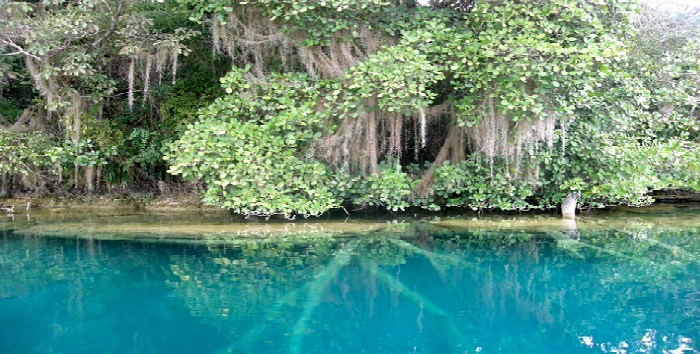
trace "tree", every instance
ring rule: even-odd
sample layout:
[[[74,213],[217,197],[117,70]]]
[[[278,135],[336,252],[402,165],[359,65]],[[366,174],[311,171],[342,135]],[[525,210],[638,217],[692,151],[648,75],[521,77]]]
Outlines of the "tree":
[[[54,164],[39,169],[58,172],[58,190],[63,182],[92,191],[102,182],[125,181],[138,167],[141,178],[155,182],[166,178],[160,155],[164,152],[172,173],[204,186],[204,201],[245,214],[315,215],[343,205],[382,206],[395,211],[415,205],[435,210],[445,206],[523,210],[554,207],[569,192],[581,190],[583,205],[644,204],[651,202],[649,191],[668,188],[698,190],[698,16],[673,14],[663,18],[631,0],[546,0],[535,6],[519,0],[417,2],[402,0],[312,0],[202,1],[85,0],[74,2],[2,2],[1,88],[12,82],[12,100],[0,100],[2,112],[24,112],[13,125],[15,130],[42,130],[53,140],[45,152]],[[64,181],[63,170],[73,171]]]
[[[153,2],[137,0],[119,0],[101,1],[85,0],[73,2],[47,1],[33,3],[4,1],[0,2],[0,16],[2,23],[0,30],[0,55],[20,57],[41,99],[40,103],[26,108],[21,118],[15,124],[14,130],[38,129],[51,133],[59,130],[58,141],[66,139],[65,145],[52,151],[59,154],[66,151],[77,152],[63,156],[55,156],[55,161],[63,161],[74,167],[74,181],[77,189],[79,170],[83,170],[87,191],[92,192],[100,178],[100,166],[107,160],[85,158],[91,151],[104,157],[125,141],[119,138],[120,133],[110,121],[110,110],[122,110],[123,99],[115,98],[123,93],[126,97],[126,105],[131,111],[135,100],[137,71],[142,78],[140,90],[144,103],[148,98],[153,72],[161,76],[170,69],[174,80],[179,56],[188,54],[189,50],[182,43],[197,33],[187,28],[178,28],[168,33],[158,30],[151,15],[162,10]]]
[[[632,47],[634,37],[628,36],[638,6],[632,1],[617,2],[550,0],[535,8],[522,1],[462,2],[433,2],[431,7],[395,2],[349,3],[341,0],[322,2],[295,1],[217,2],[179,2],[197,20],[210,25],[215,49],[230,56],[236,67],[251,66],[234,95],[256,98],[259,87],[276,87],[271,99],[298,95],[295,87],[277,89],[278,73],[303,72],[321,94],[314,105],[296,99],[274,109],[274,116],[295,115],[301,107],[311,107],[309,126],[322,127],[288,154],[326,165],[340,190],[328,192],[329,207],[343,200],[362,205],[382,205],[396,211],[412,204],[435,209],[443,205],[511,209],[546,208],[558,203],[569,191],[582,189],[587,203],[627,203],[635,205],[648,203],[648,191],[671,184],[688,186],[689,177],[673,171],[666,179],[657,176],[679,152],[692,160],[694,147],[680,131],[670,132],[667,140],[655,140],[639,128],[656,107],[650,107],[651,84],[635,66],[641,54]],[[260,118],[234,113],[247,110],[247,102],[226,99],[202,111],[208,122],[229,119],[232,111],[238,122],[259,132],[265,125]],[[269,148],[266,139],[281,141],[289,131],[268,130],[253,139],[241,139],[259,161],[269,160],[277,148]],[[189,138],[178,143],[168,158],[175,162],[174,172],[201,178],[197,167],[186,167],[191,157],[178,158],[174,152],[191,143]],[[235,185],[236,193],[258,193],[255,176],[246,176],[244,185]],[[233,154],[204,146],[204,153],[217,155],[201,161],[230,158]],[[279,171],[295,171],[299,160],[291,159],[278,165]],[[632,160],[651,155],[659,157],[642,166],[632,164]],[[195,126],[196,138],[204,142],[214,139]],[[217,201],[208,194],[207,201],[230,208],[229,197]],[[233,182],[219,176],[205,181],[209,185]],[[246,128],[235,125],[223,131],[234,136]],[[314,198],[301,198],[303,206]],[[668,75],[669,67],[657,71]]]

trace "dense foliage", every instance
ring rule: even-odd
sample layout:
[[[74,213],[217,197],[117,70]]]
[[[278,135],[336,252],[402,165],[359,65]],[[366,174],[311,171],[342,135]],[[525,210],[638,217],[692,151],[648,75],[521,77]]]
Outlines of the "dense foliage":
[[[13,2],[0,1],[0,113],[3,190],[57,192],[73,189],[90,193],[118,188],[156,188],[188,181],[202,190],[204,201],[245,215],[318,215],[332,208],[378,206],[397,211],[413,206],[436,210],[446,207],[522,210],[555,207],[569,191],[581,190],[584,205],[649,204],[651,191],[669,189],[700,191],[700,110],[700,40],[698,18],[686,12],[665,13],[633,1],[577,0],[547,0],[536,6],[520,0],[433,0],[428,7],[412,1],[284,0],[235,1],[225,0],[138,0]]]

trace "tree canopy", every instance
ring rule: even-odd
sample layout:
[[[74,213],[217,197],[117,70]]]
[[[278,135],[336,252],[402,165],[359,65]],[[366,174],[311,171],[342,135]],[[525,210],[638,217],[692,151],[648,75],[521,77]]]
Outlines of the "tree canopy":
[[[552,208],[570,191],[582,191],[582,203],[592,206],[649,204],[651,191],[669,189],[700,191],[699,119],[700,43],[698,13],[663,12],[630,0],[545,0],[537,6],[518,0],[433,0],[426,6],[410,0],[269,0],[247,1],[211,0],[139,0],[11,2],[0,1],[0,93],[0,112],[5,128],[0,148],[13,152],[0,158],[4,189],[81,190],[91,192],[128,185],[155,188],[156,182],[178,183],[180,178],[202,188],[204,202],[249,215],[318,215],[333,208],[378,206],[397,211],[414,206],[435,210],[447,207],[518,210]]]

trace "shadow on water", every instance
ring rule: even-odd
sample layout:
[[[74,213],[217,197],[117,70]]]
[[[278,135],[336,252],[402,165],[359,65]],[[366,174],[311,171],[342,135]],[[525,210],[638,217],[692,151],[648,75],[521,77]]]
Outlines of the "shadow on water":
[[[294,224],[250,221],[233,225],[220,215],[206,217],[142,215],[100,216],[34,216],[31,221],[3,221],[0,246],[0,352],[109,353],[141,352],[204,353],[559,353],[594,352],[695,353],[700,332],[700,211],[680,208],[654,213],[622,212],[583,216],[572,222],[545,216],[513,217],[375,220],[369,223],[340,220],[308,221]]]

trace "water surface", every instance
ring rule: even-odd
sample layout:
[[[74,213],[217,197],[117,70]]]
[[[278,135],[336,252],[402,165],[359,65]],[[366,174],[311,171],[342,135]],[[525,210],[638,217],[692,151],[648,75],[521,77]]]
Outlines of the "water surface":
[[[472,218],[374,221],[368,224],[338,221],[298,223],[256,221],[237,225],[208,218],[206,224],[196,224],[197,218],[125,216],[52,218],[40,216],[4,221],[0,241],[0,353],[603,353],[697,353],[700,325],[700,213],[696,210],[678,210],[668,213],[602,215],[580,219],[573,225],[548,217]]]

